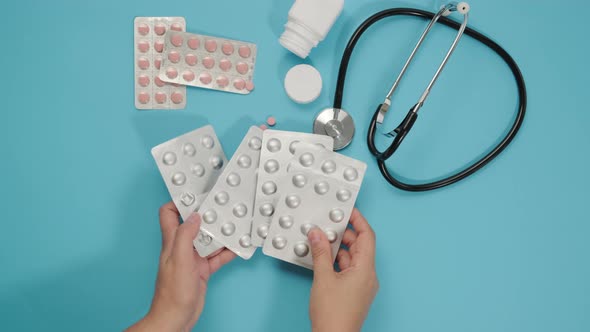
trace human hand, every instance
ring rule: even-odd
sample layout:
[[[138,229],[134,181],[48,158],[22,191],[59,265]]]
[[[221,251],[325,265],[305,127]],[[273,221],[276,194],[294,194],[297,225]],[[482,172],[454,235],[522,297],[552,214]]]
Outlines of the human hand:
[[[313,332],[335,331],[344,332],[359,332],[361,328],[379,287],[375,269],[375,234],[366,220],[356,208],[349,219],[354,230],[348,229],[344,233],[342,243],[349,249],[339,248],[336,259],[341,272],[334,271],[331,246],[325,234],[318,227],[309,232],[308,237],[312,249],[314,277],[310,299],[310,316]]]
[[[193,247],[193,240],[199,232],[201,221],[201,217],[196,213],[192,215],[180,226],[179,221],[179,212],[171,201],[160,208],[160,223],[162,235],[162,247],[155,293],[150,310],[146,317],[128,330],[131,331],[189,331],[196,324],[204,307],[208,281],[211,275],[235,258],[235,254],[227,249],[207,258],[200,257]]]

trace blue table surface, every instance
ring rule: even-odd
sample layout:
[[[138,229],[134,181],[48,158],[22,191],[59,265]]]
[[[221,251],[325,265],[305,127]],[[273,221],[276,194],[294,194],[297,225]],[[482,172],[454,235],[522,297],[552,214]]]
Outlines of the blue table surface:
[[[325,41],[304,61],[288,53],[277,43],[292,1],[263,0],[251,1],[20,1],[3,2],[3,24],[0,137],[2,141],[0,259],[0,331],[110,331],[123,329],[145,314],[153,293],[160,243],[157,210],[170,197],[149,152],[153,146],[205,124],[213,124],[228,155],[232,154],[250,125],[261,124],[270,114],[278,118],[278,129],[310,132],[313,116],[332,102],[337,69],[345,43],[356,26],[375,11],[391,7],[408,6],[434,10],[435,1],[347,0],[343,14]],[[470,25],[493,37],[510,52],[522,68],[529,92],[528,116],[515,142],[484,170],[456,185],[429,193],[407,193],[390,187],[382,178],[364,141],[373,108],[381,101],[427,22],[414,18],[387,19],[373,27],[354,51],[343,106],[355,117],[358,133],[351,146],[342,153],[367,162],[367,174],[357,204],[377,232],[377,266],[381,287],[365,325],[365,331],[590,331],[590,230],[588,212],[590,121],[587,86],[590,56],[586,20],[590,2],[579,0],[556,4],[550,1],[473,0]],[[409,138],[389,164],[393,171],[409,181],[433,180],[461,168],[492,147],[506,132],[514,118],[517,101],[516,88],[509,70],[493,52],[465,37],[434,90]],[[134,108],[133,57],[133,17],[138,16],[178,16],[185,16],[189,31],[255,42],[259,49],[255,78],[256,90],[248,97],[189,87],[187,109],[179,111],[138,111]],[[236,260],[212,278],[204,313],[195,331],[308,331],[308,304],[312,273],[257,253],[251,261]],[[439,25],[423,48],[399,90],[386,125],[392,128],[417,100],[455,33]],[[323,75],[324,89],[319,99],[308,106],[295,105],[284,93],[282,81],[289,67],[303,62],[315,65]]]

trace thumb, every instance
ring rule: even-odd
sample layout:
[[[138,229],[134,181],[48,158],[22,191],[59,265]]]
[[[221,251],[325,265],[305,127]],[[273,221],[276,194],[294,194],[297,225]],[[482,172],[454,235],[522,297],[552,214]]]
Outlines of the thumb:
[[[188,253],[192,257],[194,252],[193,241],[197,236],[200,230],[201,218],[199,214],[193,213],[184,223],[177,228],[174,244],[173,255],[184,255]]]
[[[334,272],[332,255],[330,243],[323,231],[318,228],[314,228],[309,232],[308,237],[311,247],[313,262],[314,277],[321,277],[324,275],[328,275]]]

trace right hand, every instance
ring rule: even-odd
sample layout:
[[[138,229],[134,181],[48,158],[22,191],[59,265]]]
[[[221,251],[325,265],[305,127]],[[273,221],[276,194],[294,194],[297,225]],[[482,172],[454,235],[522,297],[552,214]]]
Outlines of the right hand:
[[[344,234],[342,242],[348,249],[341,248],[338,252],[336,259],[341,272],[334,271],[331,246],[325,234],[318,228],[311,230],[308,235],[312,250],[314,276],[310,299],[310,317],[312,325],[312,331],[317,332],[335,331],[344,332],[359,332],[361,328],[379,287],[375,269],[375,234],[366,220],[357,209],[353,210],[350,221],[354,229],[347,229]]]

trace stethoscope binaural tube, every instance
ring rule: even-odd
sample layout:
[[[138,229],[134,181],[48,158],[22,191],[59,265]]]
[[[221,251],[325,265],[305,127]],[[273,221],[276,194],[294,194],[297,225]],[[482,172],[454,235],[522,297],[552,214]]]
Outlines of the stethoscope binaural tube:
[[[464,34],[477,40],[491,49],[502,58],[509,67],[517,83],[519,99],[519,105],[517,114],[512,126],[504,138],[490,151],[481,159],[455,174],[437,181],[421,184],[409,184],[396,179],[385,165],[385,161],[395,153],[414,124],[417,118],[417,112],[413,112],[418,105],[414,105],[400,125],[392,132],[393,140],[389,147],[384,151],[379,151],[375,145],[375,136],[380,113],[383,104],[379,105],[372,118],[367,135],[367,141],[370,152],[376,157],[380,172],[390,184],[402,190],[417,192],[438,189],[456,183],[478,171],[500,154],[512,141],[518,132],[523,122],[526,113],[527,99],[526,86],[521,71],[514,60],[500,45],[477,31],[467,27],[464,31]],[[432,20],[437,14],[417,9],[405,8],[394,8],[379,12],[365,20],[352,35],[344,51],[339,70],[334,102],[334,109],[341,109],[346,76],[349,61],[355,46],[362,35],[370,26],[384,18],[398,15],[411,16]],[[445,17],[440,17],[437,22],[459,31],[462,27],[461,24]]]

